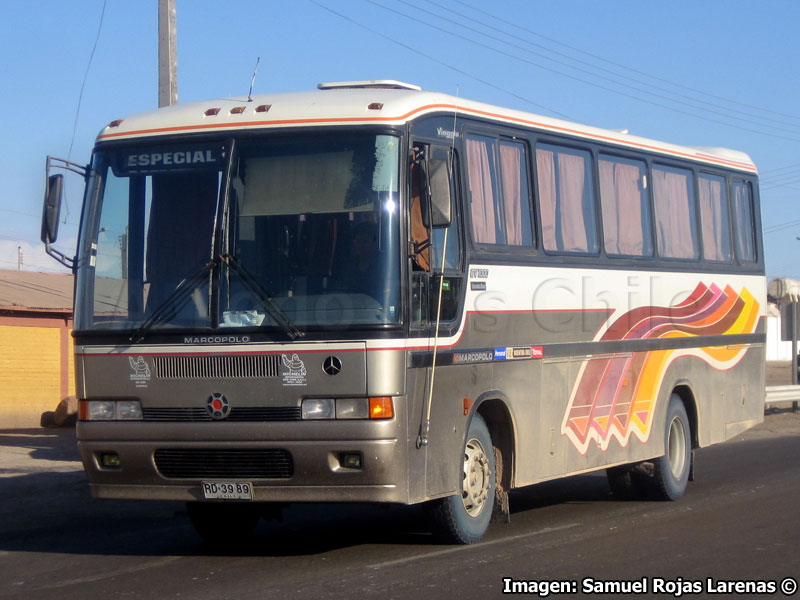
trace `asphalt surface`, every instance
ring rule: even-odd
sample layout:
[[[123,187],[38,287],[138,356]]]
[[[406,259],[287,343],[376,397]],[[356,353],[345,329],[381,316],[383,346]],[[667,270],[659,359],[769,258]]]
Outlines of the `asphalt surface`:
[[[72,430],[0,430],[0,598],[70,599],[153,598],[231,599],[246,598],[498,598],[515,585],[532,597],[584,597],[592,588],[608,592],[601,597],[620,597],[622,580],[656,598],[755,597],[754,593],[727,594],[736,584],[757,591],[777,591],[764,597],[786,597],[780,587],[800,578],[800,417],[783,409],[767,416],[765,423],[726,443],[697,452],[697,479],[679,502],[619,502],[612,498],[603,474],[578,476],[513,492],[511,524],[493,524],[484,542],[470,547],[436,545],[427,531],[424,511],[417,507],[381,507],[357,505],[298,505],[287,509],[281,522],[262,523],[250,543],[224,554],[207,547],[195,536],[181,504],[92,500],[80,466]],[[543,589],[545,580],[561,588],[562,594]]]

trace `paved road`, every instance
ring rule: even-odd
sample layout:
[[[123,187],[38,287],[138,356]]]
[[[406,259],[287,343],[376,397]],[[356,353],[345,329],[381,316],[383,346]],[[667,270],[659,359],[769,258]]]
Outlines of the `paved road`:
[[[502,597],[505,576],[523,582],[529,592],[543,579],[560,582],[579,596],[592,583],[626,579],[664,591],[659,597],[729,597],[719,593],[729,580],[761,580],[779,583],[787,577],[800,578],[800,416],[784,413],[769,416],[764,424],[733,441],[698,452],[697,480],[679,503],[613,501],[603,475],[587,475],[535,486],[512,494],[512,524],[493,525],[484,543],[469,547],[439,546],[431,543],[420,509],[313,505],[291,507],[281,523],[262,524],[251,544],[225,556],[209,551],[194,534],[180,504],[92,501],[77,459],[73,433],[61,430],[0,431],[0,598],[84,599],[145,598],[239,599],[244,598],[305,598],[458,599]],[[682,586],[700,585],[702,594],[681,593]],[[557,599],[571,594],[550,594]]]

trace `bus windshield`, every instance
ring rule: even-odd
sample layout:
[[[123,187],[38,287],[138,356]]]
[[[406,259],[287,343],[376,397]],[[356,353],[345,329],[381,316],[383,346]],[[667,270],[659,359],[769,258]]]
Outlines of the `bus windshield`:
[[[399,139],[389,135],[318,134],[221,143],[199,143],[120,148],[99,151],[94,154],[80,241],[76,304],[76,331],[158,331],[269,328],[287,331],[397,324],[400,317],[400,254],[398,218]]]

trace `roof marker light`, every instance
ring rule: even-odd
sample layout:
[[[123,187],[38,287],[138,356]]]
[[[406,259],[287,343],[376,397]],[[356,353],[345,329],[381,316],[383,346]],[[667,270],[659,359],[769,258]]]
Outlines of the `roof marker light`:
[[[244,106],[239,106],[235,107],[230,110],[230,114],[240,114],[244,112],[246,107]]]
[[[383,103],[374,102],[370,104],[369,103],[368,108],[370,110],[380,110],[382,109],[384,105]]]
[[[109,123],[108,127],[118,127],[123,121],[123,119],[118,119]]]
[[[204,112],[205,116],[217,116],[221,109],[219,108],[211,108],[207,110]]]
[[[271,107],[272,106],[268,104],[264,104],[256,107],[255,111],[258,113],[264,113],[269,111]]]

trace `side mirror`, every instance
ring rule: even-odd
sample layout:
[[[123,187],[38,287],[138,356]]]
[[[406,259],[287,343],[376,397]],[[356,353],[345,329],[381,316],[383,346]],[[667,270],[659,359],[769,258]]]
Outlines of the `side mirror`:
[[[451,222],[452,218],[451,211],[451,192],[449,166],[447,160],[437,159],[431,159],[428,163],[429,189],[430,191],[430,225],[433,227],[441,227],[448,226]]]
[[[41,239],[43,243],[48,244],[55,242],[57,238],[63,190],[63,174],[56,174],[48,177],[46,181],[46,186],[42,218]]]

